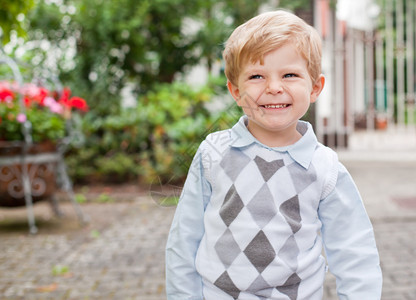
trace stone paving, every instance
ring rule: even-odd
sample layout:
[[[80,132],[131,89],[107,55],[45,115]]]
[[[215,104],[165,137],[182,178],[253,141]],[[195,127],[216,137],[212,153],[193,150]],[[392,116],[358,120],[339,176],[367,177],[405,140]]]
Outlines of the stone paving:
[[[85,227],[79,226],[72,208],[66,202],[62,205],[67,217],[58,221],[51,213],[46,203],[35,204],[35,212],[39,230],[38,235],[28,235],[27,229],[25,209],[0,209],[0,299],[126,299],[159,300],[166,299],[164,283],[164,248],[167,234],[174,211],[174,207],[160,207],[149,197],[132,192],[129,199],[107,203],[94,202],[81,205],[84,211],[90,216],[91,222]],[[340,155],[354,178],[360,190],[373,223],[380,253],[384,279],[383,300],[395,300],[416,299],[416,246],[416,186],[414,182],[416,175],[416,160],[395,161],[362,160]],[[328,274],[325,286],[325,299],[329,300],[336,299],[335,281],[332,275]]]
[[[80,228],[74,215],[70,220],[71,207],[64,205],[68,215],[68,220],[54,221],[57,226],[62,222],[74,223],[68,228],[62,227],[63,234],[45,225],[46,221],[38,224],[39,232],[34,236],[29,236],[22,227],[17,231],[4,233],[5,229],[0,232],[0,299],[145,299],[154,300],[165,299],[164,282],[164,245],[174,208],[159,207],[147,198],[127,203],[112,203],[83,205],[83,210],[92,218],[88,227]],[[47,203],[38,203],[35,211],[37,215],[48,213]],[[18,218],[24,219],[24,214]],[[97,214],[105,214],[98,217]]]

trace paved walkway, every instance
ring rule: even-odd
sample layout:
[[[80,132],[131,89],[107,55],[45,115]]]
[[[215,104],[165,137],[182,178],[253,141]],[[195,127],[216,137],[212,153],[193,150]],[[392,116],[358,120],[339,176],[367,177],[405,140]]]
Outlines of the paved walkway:
[[[25,209],[0,210],[0,299],[125,299],[158,300],[166,299],[164,287],[164,247],[174,208],[159,206],[147,196],[135,194],[132,190],[123,196],[123,200],[110,203],[96,203],[83,204],[83,209],[91,218],[90,224],[82,229],[78,226],[75,215],[69,204],[64,203],[63,207],[67,215],[65,219],[59,220],[53,217],[46,203],[38,203],[34,208],[40,232],[34,236],[28,236]],[[416,240],[416,159],[402,159],[400,155],[393,159],[361,153],[340,153],[340,157],[353,175],[365,201],[366,206],[374,226],[382,263],[384,282],[383,300],[416,300],[416,262],[415,258]],[[325,287],[325,299],[329,300],[336,299],[333,276],[329,274]]]
[[[368,153],[344,153],[339,155],[351,173],[362,195],[369,215],[373,224],[380,256],[383,273],[383,300],[416,300],[416,261],[415,257],[416,241],[416,186],[415,182],[416,176],[416,161],[411,153],[397,153],[397,157],[391,152],[389,157],[386,153],[379,153],[372,156]],[[329,274],[325,299],[337,299],[334,287],[334,278]]]

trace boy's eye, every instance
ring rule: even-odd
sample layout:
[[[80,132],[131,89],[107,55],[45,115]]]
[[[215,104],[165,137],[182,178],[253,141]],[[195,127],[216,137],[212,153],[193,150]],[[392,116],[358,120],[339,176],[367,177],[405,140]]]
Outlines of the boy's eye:
[[[289,74],[285,74],[284,77],[285,78],[299,77],[297,76],[299,75],[292,73],[287,73]]]
[[[260,79],[263,77],[261,75],[257,74],[256,75],[252,75],[248,78],[251,79]]]

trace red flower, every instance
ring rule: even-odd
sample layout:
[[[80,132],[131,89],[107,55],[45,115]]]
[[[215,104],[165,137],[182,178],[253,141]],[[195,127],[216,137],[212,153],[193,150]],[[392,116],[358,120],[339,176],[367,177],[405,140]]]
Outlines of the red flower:
[[[48,96],[49,92],[46,88],[40,87],[38,90],[38,94],[33,97],[34,100],[41,105],[44,105],[43,100]]]
[[[5,102],[9,99],[13,99],[14,98],[14,94],[11,90],[5,89],[1,90],[0,91],[0,102]]]
[[[75,108],[82,111],[88,111],[89,108],[86,102],[83,98],[77,97],[70,97],[71,92],[68,88],[64,88],[62,92],[61,96],[58,101],[59,103],[65,107],[70,109]]]
[[[25,96],[23,100],[26,107],[30,107],[32,103],[32,100],[27,96]]]
[[[67,107],[70,106],[69,103],[69,99],[71,92],[68,88],[64,88],[58,101],[61,104]]]
[[[73,97],[69,99],[70,108],[71,107],[72,107],[85,112],[86,110],[87,112],[89,108],[86,102],[83,98],[77,97]]]

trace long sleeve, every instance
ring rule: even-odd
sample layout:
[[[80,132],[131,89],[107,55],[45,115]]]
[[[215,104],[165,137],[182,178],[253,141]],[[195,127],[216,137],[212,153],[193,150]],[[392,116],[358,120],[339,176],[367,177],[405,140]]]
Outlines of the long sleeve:
[[[322,235],[326,254],[330,271],[336,276],[337,292],[340,300],[378,300],[381,298],[382,282],[382,277],[378,252],[376,246],[372,225],[366,212],[360,195],[350,175],[343,165],[339,163],[339,169],[337,182],[334,189],[326,198],[321,201],[319,209],[319,214],[322,224]]]
[[[166,248],[166,291],[168,300],[203,300],[201,276],[197,273],[195,266],[195,261],[196,253],[204,232],[204,210],[209,197],[210,187],[203,175],[202,158],[201,152],[198,151],[191,165],[175,214],[171,227]]]

